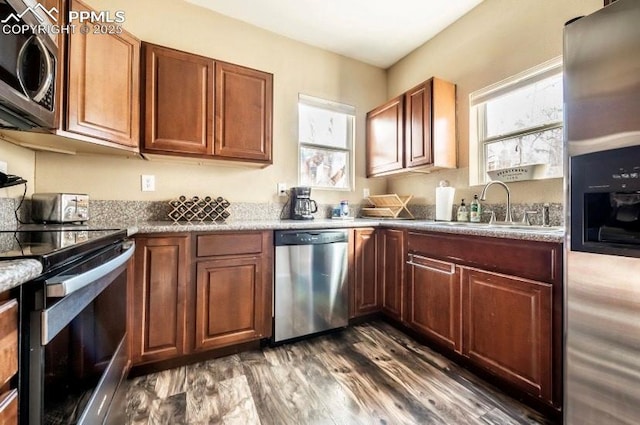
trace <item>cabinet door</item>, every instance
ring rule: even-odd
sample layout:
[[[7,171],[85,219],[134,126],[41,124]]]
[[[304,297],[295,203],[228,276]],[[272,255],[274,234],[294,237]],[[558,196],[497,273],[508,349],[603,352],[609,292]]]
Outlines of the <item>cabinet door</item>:
[[[195,342],[194,346],[196,351],[217,348],[258,339],[265,337],[266,321],[266,312],[271,303],[263,276],[263,265],[260,255],[250,257],[224,258],[199,262],[197,268],[195,311]]]
[[[213,60],[203,57],[145,43],[144,47],[145,69],[145,116],[144,151],[151,152],[178,153],[204,155],[213,155]]]
[[[125,32],[118,34],[95,34],[93,23],[88,23],[90,32],[75,31],[69,35],[66,131],[97,138],[131,147],[138,148],[140,123],[139,116],[140,104],[139,100],[140,64],[140,41]],[[73,0],[70,8],[75,11],[92,11],[81,3]]]
[[[382,309],[385,314],[397,320],[402,320],[404,304],[403,296],[404,284],[405,253],[404,238],[404,232],[399,230],[388,229],[378,230],[379,238],[379,250],[378,265],[380,281],[380,285],[382,289]]]
[[[273,75],[263,72],[240,66],[222,62],[215,62],[215,145],[214,154],[219,157],[263,162],[272,163],[272,115],[273,93]]]
[[[547,400],[552,399],[552,336],[551,285],[510,276],[491,273],[473,269],[464,269],[463,274],[464,335],[463,340],[463,353],[476,363],[521,388],[529,393]]]
[[[367,177],[370,177],[402,169],[404,166],[404,123],[403,119],[404,115],[404,109],[403,96],[399,96],[391,100],[385,104],[367,113],[366,121],[367,125],[366,134],[366,149]]]
[[[432,79],[412,89],[405,94],[405,163],[407,167],[421,166],[433,163],[432,148],[432,113],[431,109],[432,91]]]
[[[189,271],[188,235],[174,235],[170,236],[148,237],[136,238],[136,248],[133,286],[133,307],[130,334],[132,338],[132,355],[134,363],[162,360],[178,357],[186,352],[186,344],[185,329],[187,321],[186,314],[186,293]]]
[[[408,263],[407,296],[407,314],[406,320],[410,327],[442,346],[451,350],[460,351],[461,347],[461,307],[460,303],[461,285],[459,269],[452,263],[440,261],[417,255],[410,254]]]
[[[352,309],[351,317],[355,317],[380,311],[380,294],[378,282],[378,271],[376,264],[378,253],[378,247],[375,228],[364,228],[362,229],[355,229],[354,234],[353,288]]]

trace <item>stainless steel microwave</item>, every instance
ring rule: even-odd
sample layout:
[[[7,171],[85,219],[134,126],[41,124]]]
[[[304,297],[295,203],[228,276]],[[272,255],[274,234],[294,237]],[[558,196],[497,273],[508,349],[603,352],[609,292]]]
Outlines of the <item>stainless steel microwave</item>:
[[[56,16],[39,3],[31,0],[0,0],[0,53],[0,123],[0,127],[24,130],[54,127],[55,105],[56,66],[58,50],[55,41],[55,24],[49,16]]]

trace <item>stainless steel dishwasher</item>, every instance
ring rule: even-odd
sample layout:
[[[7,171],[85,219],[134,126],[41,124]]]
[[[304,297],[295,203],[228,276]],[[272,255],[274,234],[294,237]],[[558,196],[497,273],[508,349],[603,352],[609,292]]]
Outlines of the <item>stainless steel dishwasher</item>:
[[[279,342],[333,329],[347,326],[348,322],[347,254],[348,250],[348,230],[320,230],[318,231],[276,231],[274,240],[275,248],[274,332],[273,342]]]

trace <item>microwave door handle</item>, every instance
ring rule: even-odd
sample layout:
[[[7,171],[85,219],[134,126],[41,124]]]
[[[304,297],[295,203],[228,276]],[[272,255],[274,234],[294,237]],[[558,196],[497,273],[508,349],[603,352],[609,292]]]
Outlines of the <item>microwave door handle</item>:
[[[18,80],[23,91],[27,97],[36,102],[40,102],[46,95],[50,87],[53,83],[54,67],[55,65],[48,52],[48,50],[40,38],[33,34],[22,46],[18,54],[16,72]],[[26,57],[27,49],[31,43],[34,43],[35,45],[40,51],[45,61],[45,77],[36,91],[32,91],[27,88],[24,80],[23,63]]]

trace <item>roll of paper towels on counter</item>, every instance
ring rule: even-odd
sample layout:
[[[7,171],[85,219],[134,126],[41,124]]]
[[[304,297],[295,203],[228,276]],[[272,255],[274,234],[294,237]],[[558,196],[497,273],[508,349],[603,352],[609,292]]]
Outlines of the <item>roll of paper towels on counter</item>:
[[[436,221],[452,221],[453,211],[453,205],[455,194],[455,188],[449,187],[447,181],[441,181],[439,187],[436,188]]]

